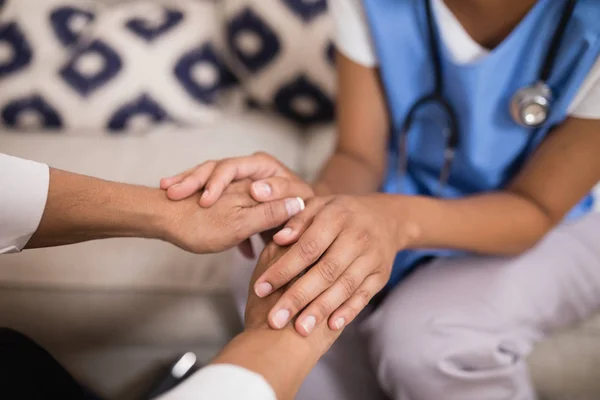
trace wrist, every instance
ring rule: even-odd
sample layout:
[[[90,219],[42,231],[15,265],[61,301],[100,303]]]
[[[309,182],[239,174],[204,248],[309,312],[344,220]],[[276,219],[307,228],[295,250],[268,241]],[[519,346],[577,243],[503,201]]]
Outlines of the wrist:
[[[277,398],[282,400],[293,399],[297,391],[307,375],[317,363],[322,354],[314,349],[309,342],[296,333],[293,329],[274,330],[269,328],[246,330],[234,338],[213,361],[213,364],[230,364],[239,366],[263,376],[277,394]]]
[[[392,234],[398,251],[418,247],[423,240],[423,232],[420,215],[422,214],[423,210],[422,198],[415,196],[410,196],[383,194],[385,206],[383,208],[391,227]]]
[[[179,214],[177,213],[178,205],[167,198],[165,191],[160,189],[143,187],[135,187],[140,192],[133,198],[138,198],[135,202],[137,206],[136,213],[131,213],[130,218],[136,237],[140,237],[168,241],[172,237],[171,232],[173,232]]]

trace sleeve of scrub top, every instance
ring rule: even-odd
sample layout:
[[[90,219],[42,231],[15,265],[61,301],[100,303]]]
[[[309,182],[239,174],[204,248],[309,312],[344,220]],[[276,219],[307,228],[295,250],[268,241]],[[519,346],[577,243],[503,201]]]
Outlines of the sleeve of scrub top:
[[[39,226],[44,210],[47,198],[49,185],[49,167],[43,164],[10,156],[0,153],[0,254],[19,252],[24,248]]]
[[[362,0],[331,0],[328,4],[336,26],[335,37],[336,48],[346,57],[355,62],[366,67],[374,67],[378,62],[372,43],[368,25],[361,1]]]
[[[274,391],[264,378],[260,375],[238,366],[230,365],[211,365],[202,369],[195,373],[178,386],[156,400],[238,400],[242,399],[247,400],[277,400]]]

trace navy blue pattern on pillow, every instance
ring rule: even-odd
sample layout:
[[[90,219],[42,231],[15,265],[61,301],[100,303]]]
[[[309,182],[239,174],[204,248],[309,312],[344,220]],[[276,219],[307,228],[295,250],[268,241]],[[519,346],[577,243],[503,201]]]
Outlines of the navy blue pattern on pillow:
[[[90,44],[79,50],[66,66],[61,69],[59,73],[66,82],[82,96],[87,96],[97,89],[105,85],[118,74],[122,67],[122,62],[120,58],[109,46],[98,40],[94,40]],[[89,74],[81,70],[79,63],[83,57],[96,56],[102,63],[96,71],[93,71]]]
[[[303,75],[282,87],[277,93],[274,100],[276,109],[285,116],[302,124],[308,125],[309,124],[330,122],[334,118],[335,108],[332,100],[315,84],[311,83],[307,77]],[[303,109],[298,106],[301,101],[305,105],[307,104],[311,107]]]
[[[246,8],[229,22],[227,28],[227,40],[229,45],[237,59],[251,72],[256,73],[270,64],[281,51],[281,44],[274,31],[267,25],[265,21],[258,16],[250,8]],[[254,36],[260,41],[259,48],[253,52],[249,52],[240,46],[240,38],[244,35],[250,35]]]
[[[327,5],[326,0],[282,0],[290,9],[298,15],[306,22],[310,22],[314,18],[326,12],[327,10]]]
[[[6,105],[2,111],[2,118],[5,125],[14,128],[18,128],[19,116],[23,113],[27,113],[34,112],[39,116],[42,122],[40,128],[53,129],[60,129],[62,126],[62,119],[53,107],[49,104],[39,95],[32,96],[14,100]]]
[[[138,98],[131,102],[124,105],[115,112],[108,123],[108,129],[116,132],[125,130],[129,121],[133,118],[140,115],[146,115],[150,117],[155,124],[166,121],[169,119],[166,111],[155,101],[148,94],[143,94]]]
[[[203,103],[212,103],[216,101],[219,90],[233,86],[237,81],[235,77],[222,60],[217,55],[212,45],[208,43],[185,54],[177,63],[174,69],[174,74],[180,82],[187,93],[196,100]],[[199,81],[194,75],[194,69],[204,67],[214,72],[214,79],[204,82]]]
[[[78,39],[81,33],[81,31],[74,30],[71,24],[74,18],[85,18],[89,24],[95,17],[91,12],[84,10],[68,6],[61,7],[53,11],[50,16],[50,20],[55,33],[59,41],[65,46],[73,45]]]
[[[184,16],[182,12],[172,10],[165,8],[164,13],[164,19],[162,23],[157,26],[154,21],[142,18],[134,18],[126,22],[126,27],[135,34],[148,42],[151,42],[161,36],[175,27],[183,20]]]
[[[4,42],[9,46],[12,51],[12,58],[0,64],[0,79],[5,77],[7,75],[13,73],[22,69],[29,65],[32,59],[32,51],[24,35],[16,23],[12,22],[4,25],[0,25],[0,43]]]

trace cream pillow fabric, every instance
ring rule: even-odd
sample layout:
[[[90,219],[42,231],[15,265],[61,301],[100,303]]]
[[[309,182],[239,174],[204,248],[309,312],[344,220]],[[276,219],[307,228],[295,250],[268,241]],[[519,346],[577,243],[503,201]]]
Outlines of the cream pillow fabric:
[[[297,123],[305,125],[332,121],[334,117],[335,75],[333,37],[333,22],[327,8],[326,0],[305,1],[301,0],[221,0],[220,4],[224,13],[227,47],[233,69],[240,78],[243,87],[253,103],[260,107],[271,108]]]
[[[209,1],[181,0],[152,0],[128,2],[107,6],[99,3],[74,0],[8,0],[0,17],[0,102],[1,124],[14,129],[64,129],[80,132],[106,130],[113,132],[144,131],[155,125],[168,122],[184,125],[195,125],[214,121],[218,116],[223,92],[235,84],[235,79],[224,63],[218,43],[219,23],[214,3]]]

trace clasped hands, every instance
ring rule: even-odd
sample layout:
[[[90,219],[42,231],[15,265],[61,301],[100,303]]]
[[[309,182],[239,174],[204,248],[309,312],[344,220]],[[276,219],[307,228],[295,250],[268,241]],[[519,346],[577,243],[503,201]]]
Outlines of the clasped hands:
[[[215,211],[214,216],[225,215],[229,217],[216,217],[211,221],[214,231],[205,233],[216,239],[205,238],[204,243],[212,243],[207,250],[220,251],[237,244],[245,255],[252,256],[251,247],[247,239],[254,234],[278,227],[277,231],[263,232],[263,237],[279,246],[288,248],[255,281],[253,288],[258,297],[264,298],[284,287],[285,291],[278,299],[268,314],[268,323],[272,328],[281,329],[293,322],[298,333],[308,337],[320,323],[326,322],[331,330],[339,331],[349,324],[369,302],[387,283],[400,240],[400,225],[394,215],[392,202],[386,195],[378,194],[363,196],[315,196],[312,187],[271,156],[261,153],[250,156],[206,162],[178,175],[161,180],[161,186],[171,200],[180,201],[196,197],[201,209],[221,208],[234,211],[224,214]],[[243,216],[243,207],[262,207],[263,224],[252,223]],[[179,243],[185,248],[185,229]]]

